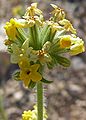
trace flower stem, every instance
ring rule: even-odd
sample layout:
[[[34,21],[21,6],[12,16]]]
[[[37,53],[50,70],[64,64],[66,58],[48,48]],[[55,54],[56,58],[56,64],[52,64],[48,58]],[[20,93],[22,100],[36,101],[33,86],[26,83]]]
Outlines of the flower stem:
[[[39,81],[37,84],[37,112],[38,112],[37,116],[37,120],[43,120],[43,87],[42,82]]]

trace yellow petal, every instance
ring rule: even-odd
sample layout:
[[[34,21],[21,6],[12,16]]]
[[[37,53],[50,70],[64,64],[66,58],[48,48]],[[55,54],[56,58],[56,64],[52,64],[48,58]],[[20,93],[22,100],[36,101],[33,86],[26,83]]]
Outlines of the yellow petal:
[[[70,35],[65,35],[61,38],[60,43],[60,47],[63,48],[70,47],[71,45],[71,39]]]
[[[30,70],[32,72],[37,71],[39,69],[40,65],[38,64],[33,64],[35,65],[31,65]]]
[[[30,82],[30,78],[28,74],[27,76],[27,73],[24,71],[20,71],[20,80],[24,81],[24,85],[27,86],[28,86]]]
[[[42,79],[42,78],[41,74],[37,72],[32,72],[34,73],[31,73],[30,77],[33,82],[36,82]]]
[[[22,57],[19,62],[18,64],[20,68],[20,69],[25,70],[27,70],[30,66],[30,65],[29,61],[27,57]]]
[[[25,87],[27,87],[29,85],[30,81],[30,79],[27,79],[27,78],[23,80],[24,82]]]
[[[10,22],[13,26],[15,24],[15,20],[12,18],[11,17]]]
[[[70,51],[71,56],[72,55],[76,55],[85,51],[85,48],[83,43],[79,44],[76,44],[72,46],[71,45]]]

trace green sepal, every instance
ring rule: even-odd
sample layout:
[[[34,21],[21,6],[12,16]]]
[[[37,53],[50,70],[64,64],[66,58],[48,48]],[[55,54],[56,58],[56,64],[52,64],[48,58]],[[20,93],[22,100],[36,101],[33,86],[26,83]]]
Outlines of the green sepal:
[[[48,68],[51,69],[54,67],[54,63],[52,62],[48,62],[50,63],[47,63]]]
[[[18,35],[16,36],[21,42],[22,43],[28,38],[26,36],[22,29],[18,28],[16,28],[16,29],[18,33]]]
[[[54,81],[45,80],[47,79],[42,78],[41,82],[42,81],[44,83],[49,84],[53,82]]]
[[[65,49],[60,49],[55,53],[60,54],[67,53],[71,50],[68,48],[63,48]]]
[[[40,37],[40,43],[42,42],[42,38],[43,39],[46,32],[48,28],[48,27],[47,23],[41,30]]]
[[[29,46],[35,47],[34,46],[34,42],[33,37],[32,28],[30,27],[29,26],[28,31],[27,35],[29,35],[27,37],[29,41]]]
[[[50,40],[48,40],[52,42],[56,34],[56,30],[53,34],[51,32],[50,36]]]
[[[54,59],[56,59],[57,63],[58,63],[63,66],[65,67],[69,67],[71,63],[70,60],[65,57],[55,54],[54,53],[54,57],[53,55]]]
[[[18,70],[14,71],[14,73],[12,75],[12,79],[17,80],[15,81],[20,81],[19,76],[20,74],[20,70]]]
[[[52,68],[58,65],[58,63],[55,57],[53,55],[52,58],[51,62],[49,62],[48,61],[47,66],[49,69],[54,69]]]
[[[38,48],[39,46],[39,42],[40,34],[39,36],[40,32],[40,31],[37,25],[33,25],[35,26],[30,27],[29,32],[30,45],[31,46],[35,49],[36,49],[36,50],[40,48]]]
[[[40,40],[39,40],[41,47],[42,47],[45,42],[49,40],[50,34],[50,27],[46,24],[41,30],[40,36]]]
[[[33,41],[33,48],[36,49],[37,45],[37,41],[36,34],[35,25],[31,27],[31,33]]]
[[[50,40],[50,28],[49,26],[45,34],[42,39],[42,45],[45,45],[43,44]]]
[[[31,80],[28,86],[28,88],[34,88],[36,84],[36,82],[34,82]]]
[[[60,48],[59,45],[55,45],[52,47],[51,48],[49,52],[49,53],[53,55],[53,53],[57,54],[61,54],[69,52],[71,50],[68,48]]]
[[[36,44],[35,48],[37,49],[41,49],[40,42],[39,43],[40,37],[40,31],[39,26],[35,25],[34,27],[35,31],[35,34]]]

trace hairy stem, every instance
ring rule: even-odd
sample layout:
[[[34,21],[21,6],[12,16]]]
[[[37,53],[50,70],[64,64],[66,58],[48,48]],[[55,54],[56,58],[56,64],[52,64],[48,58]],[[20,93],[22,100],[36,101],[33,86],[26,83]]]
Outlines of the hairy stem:
[[[37,116],[37,120],[43,120],[43,87],[42,82],[39,81],[37,84],[37,112],[38,112]]]

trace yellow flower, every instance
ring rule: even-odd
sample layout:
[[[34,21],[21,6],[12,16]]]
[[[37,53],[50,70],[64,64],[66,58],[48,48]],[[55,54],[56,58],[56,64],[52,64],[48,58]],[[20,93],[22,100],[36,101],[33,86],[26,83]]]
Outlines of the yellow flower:
[[[35,14],[40,15],[42,14],[42,11],[37,8],[37,3],[32,3],[30,7],[28,7],[26,11],[25,16],[34,16]]]
[[[32,110],[24,111],[22,115],[22,120],[37,120],[37,105],[34,105],[34,109],[31,111]],[[43,120],[46,120],[48,118],[47,113],[45,107],[43,107]]]
[[[62,19],[64,20],[59,21],[60,25],[63,25],[66,30],[66,31],[70,31],[75,34],[76,34],[76,29],[74,29],[71,23],[69,23],[71,22],[66,19]]]
[[[30,110],[26,111],[25,110],[23,114],[22,115],[22,120],[34,120],[32,119],[33,117],[33,112]]]
[[[75,44],[70,47],[70,54],[72,55],[76,55],[85,51],[84,42],[85,41],[80,41],[79,43],[78,40]],[[81,40],[81,39],[80,38],[80,40]]]
[[[31,53],[32,49],[33,48],[29,47],[29,41],[27,40],[26,39],[20,48],[17,44],[13,43],[11,46],[12,51],[11,58],[11,62],[17,64],[15,63],[20,63],[18,62],[22,59],[28,59],[29,61],[29,57]]]
[[[15,25],[14,19],[11,19],[10,22],[7,22],[4,28],[5,28],[7,34],[10,40],[14,40],[16,37],[17,33]]]
[[[69,35],[64,35],[60,40],[60,47],[63,48],[69,48],[71,45],[71,36]]]
[[[41,15],[42,18],[41,18],[37,16],[34,16],[34,20],[37,25],[42,26],[43,26],[44,22],[43,23],[43,18],[42,20],[43,16]]]
[[[53,4],[50,5],[55,9],[50,13],[54,15],[56,20],[61,20],[65,18],[65,14],[64,10],[60,8]]]
[[[20,79],[24,81],[25,86],[28,86],[31,80],[34,82],[40,81],[42,78],[41,74],[38,72],[36,71],[39,69],[40,65],[39,64],[35,64],[30,66],[29,66],[27,70],[22,69],[20,72]],[[26,64],[26,63],[25,62],[25,64]]]
[[[35,25],[33,24],[36,24],[40,26],[44,25],[43,24],[43,18],[42,11],[37,8],[37,3],[32,3],[30,7],[28,7],[24,16],[23,17],[27,22],[28,27],[31,27]]]
[[[18,63],[19,66],[21,70],[28,71],[28,69],[30,65],[29,59],[26,57],[21,56],[21,58]]]
[[[31,27],[35,25],[35,21],[33,19],[29,19],[27,22],[28,27]]]
[[[31,27],[35,25],[36,23],[38,26],[42,26],[44,23],[42,19],[40,17],[36,16],[31,17],[25,16],[22,18],[26,19],[27,23],[27,25],[26,23],[27,27]]]
[[[78,37],[77,37],[74,35],[65,35],[61,38],[60,43],[60,47],[63,48],[69,48],[70,50],[70,54],[72,55],[76,55],[85,51],[84,42],[83,40]]]
[[[51,57],[46,50],[42,49],[42,50],[37,51],[38,59],[42,65],[47,64],[45,63],[51,62],[52,58],[51,60]]]
[[[15,39],[18,34],[16,27],[17,28],[22,28],[26,26],[25,21],[24,19],[18,19],[20,20],[15,19],[11,18],[13,19],[10,19],[10,22],[6,22],[6,25],[4,27],[8,36],[10,40],[15,40]]]

